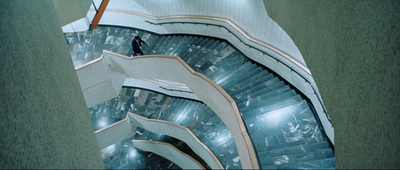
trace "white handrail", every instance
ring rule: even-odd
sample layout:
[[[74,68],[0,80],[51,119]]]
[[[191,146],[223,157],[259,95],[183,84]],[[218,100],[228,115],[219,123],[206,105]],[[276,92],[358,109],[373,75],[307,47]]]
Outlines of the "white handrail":
[[[215,17],[203,16],[172,16],[156,17],[149,15],[126,10],[116,9],[111,9],[110,8],[106,9],[106,11],[111,12],[117,12],[130,14],[144,17],[149,18],[155,20],[179,19],[194,19],[209,20],[222,22],[226,23],[236,30],[237,31],[243,36],[250,41],[262,46],[280,55],[288,60],[306,72],[307,74],[312,75],[311,71],[304,65],[296,60],[292,57],[278,49],[261,41],[254,38],[249,35],[238,26],[228,19]],[[93,11],[93,8],[89,10]]]
[[[154,55],[147,55],[131,58],[127,56],[109,51],[103,50],[103,54],[101,58],[97,59],[94,61],[84,65],[77,69],[81,69],[104,59],[105,57],[108,62],[109,58],[104,54],[115,56],[112,62],[111,60],[109,67],[113,67],[111,63],[116,59],[120,58],[127,61],[132,60],[137,60],[149,58],[172,59],[177,61],[188,71],[193,75],[200,78],[215,89],[224,99],[228,102],[230,106],[222,109],[221,111],[227,109],[231,111],[233,117],[229,118],[228,115],[224,115],[226,113],[220,113],[223,114],[218,117],[224,116],[230,119],[234,120],[235,123],[222,119],[230,130],[236,129],[232,133],[234,137],[235,141],[241,161],[243,168],[259,169],[258,162],[254,147],[251,141],[250,137],[248,133],[242,117],[236,103],[228,93],[214,82],[210,79],[204,75],[195,71],[186,63],[178,56]],[[190,84],[184,83],[188,85]]]
[[[174,137],[188,144],[192,149],[194,151],[200,156],[201,156],[204,161],[206,161],[209,166],[214,169],[222,169],[224,168],[220,161],[210,149],[202,142],[198,138],[191,130],[184,126],[178,124],[163,120],[155,119],[149,119],[145,117],[129,112],[128,111],[128,115],[132,117],[129,117],[133,119],[138,123],[130,122],[134,125],[156,133],[163,134]],[[164,124],[163,128],[167,128],[167,130],[161,129],[158,126],[154,126],[154,124]],[[183,133],[176,134],[178,131],[172,129],[174,128],[182,129]],[[183,135],[188,139],[183,139]],[[146,125],[142,125],[144,121]],[[190,138],[187,138],[189,136]]]
[[[127,60],[125,61],[120,60],[120,64],[127,64],[126,61],[133,60],[137,60],[154,58],[165,59],[171,59],[177,61],[191,74],[195,76],[200,78],[208,84],[212,86],[214,90],[215,90],[230,104],[229,108],[221,108],[215,105],[214,101],[209,103],[206,101],[203,103],[210,104],[209,107],[216,112],[217,115],[221,118],[233,135],[235,140],[243,168],[250,168],[255,169],[259,168],[257,156],[255,152],[255,149],[251,141],[251,139],[244,123],[244,121],[241,115],[238,107],[236,103],[230,95],[222,88],[213,81],[206,76],[193,70],[189,65],[178,56],[160,55],[144,55],[136,57],[130,57],[110,51],[104,50],[102,53],[112,55],[115,63],[117,59],[122,59]],[[230,110],[231,116],[225,115],[226,113],[222,112],[218,112],[213,109],[221,110],[220,111],[226,110]],[[190,83],[194,82],[180,82],[187,85],[195,92],[195,88],[190,87]],[[202,94],[194,93],[200,98]],[[228,118],[235,122],[227,121]],[[150,73],[148,70],[146,74]],[[182,81],[188,81],[183,79],[182,79]],[[159,75],[162,73],[156,73]],[[180,78],[178,76],[174,78]]]
[[[149,15],[126,10],[116,9],[105,9],[109,12],[114,12],[125,13],[145,17],[154,20],[182,19],[196,19],[216,21],[222,22],[226,23],[241,34],[244,37],[250,41],[266,48],[285,58],[286,59],[297,66],[307,74],[312,77],[311,71],[304,65],[296,60],[292,57],[278,49],[272,46],[258,40],[254,38],[249,35],[238,26],[228,19],[215,17],[203,16],[172,16],[156,17]],[[322,109],[324,114],[331,125],[330,118],[328,114],[319,92],[315,84],[311,83],[311,81],[300,73],[275,57],[271,56],[283,64],[296,73],[301,77],[309,84],[313,91]],[[176,23],[187,23],[189,22],[164,22],[162,23],[157,23],[157,25],[161,24]],[[203,23],[195,22],[191,21],[188,23],[200,24],[205,24]],[[258,49],[248,44],[244,44],[255,49]],[[204,25],[215,25],[208,23]],[[261,53],[266,53],[260,50],[259,50]],[[95,9],[90,9],[91,12]],[[225,26],[220,25],[220,26],[225,28]],[[151,24],[155,24],[150,22],[149,22]],[[237,37],[234,33],[233,35]]]
[[[132,140],[134,147],[142,150],[152,152],[165,158],[173,162],[179,166],[183,169],[205,169],[205,167],[201,165],[198,161],[185,153],[181,151],[171,144],[169,143],[155,141],[141,140]],[[168,153],[162,152],[166,150],[170,150]],[[170,156],[172,153],[172,157]]]
[[[110,129],[120,124],[125,123],[129,123],[131,127],[139,127],[156,133],[163,134],[174,137],[187,143],[203,160],[207,162],[210,167],[216,169],[222,169],[224,168],[220,161],[210,149],[202,142],[198,138],[191,130],[184,126],[167,121],[163,120],[153,119],[149,119],[133,113],[128,112],[125,118],[112,124],[98,130],[94,132],[97,135]],[[152,123],[160,124],[164,124],[170,127],[169,129],[173,128],[177,128],[181,129],[185,132],[184,136],[189,137],[186,140],[180,137],[178,137],[182,135],[173,134],[177,131],[172,130],[168,130],[172,133],[164,133],[159,131],[161,130],[157,128],[153,129],[146,128],[145,125],[140,124],[140,122],[137,122],[137,119],[145,121],[150,127]],[[130,129],[123,129],[128,131],[132,129]],[[134,122],[130,118],[136,120]]]

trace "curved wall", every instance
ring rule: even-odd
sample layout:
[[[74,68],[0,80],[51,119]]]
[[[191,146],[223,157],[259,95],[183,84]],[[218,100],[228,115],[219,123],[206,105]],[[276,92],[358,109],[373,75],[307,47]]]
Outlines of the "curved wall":
[[[0,47],[0,97],[0,144],[0,167],[6,169],[85,169],[94,168],[99,169],[104,168],[86,105],[68,50],[54,6],[53,1],[0,1],[0,6],[5,9],[0,11],[0,24],[1,36]]]
[[[400,21],[400,1],[316,1],[264,0],[268,13],[290,36],[299,48],[313,73],[314,78],[317,83],[335,129],[335,151],[336,167],[340,169],[396,169],[400,168],[399,154],[400,148],[400,126],[399,122],[400,98]]]

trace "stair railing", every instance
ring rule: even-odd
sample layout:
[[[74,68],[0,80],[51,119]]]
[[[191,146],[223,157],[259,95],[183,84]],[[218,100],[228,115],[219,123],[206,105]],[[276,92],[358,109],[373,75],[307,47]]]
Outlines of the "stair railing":
[[[320,96],[320,94],[315,85],[311,83],[308,79],[296,70],[291,68],[288,64],[282,62],[276,57],[265,52],[260,49],[249,44],[241,40],[236,34],[229,30],[226,26],[215,24],[186,21],[177,21],[161,22],[157,23],[149,21],[144,21],[146,22],[153,25],[175,24],[192,24],[196,25],[196,24],[200,25],[213,26],[221,27],[228,31],[231,35],[235,36],[240,42],[250,48],[252,48],[260,52],[273,58],[279,63],[283,64],[293,72],[294,72],[305,80],[305,82],[309,84],[320,103],[324,111],[324,113],[327,117],[329,121],[330,123],[331,121],[329,115],[327,115],[327,112],[325,107],[323,104],[322,99]],[[288,55],[281,51],[273,47],[262,42],[249,37],[248,40],[249,40],[267,48],[273,51],[287,59],[296,65],[304,71],[309,75],[312,76],[312,75],[309,69]],[[237,31],[240,32],[246,39],[248,35],[242,31]]]
[[[312,73],[307,67],[296,60],[292,57],[278,49],[261,41],[254,38],[249,35],[238,26],[228,19],[215,17],[203,16],[172,16],[156,17],[149,15],[135,12],[131,11],[116,9],[108,9],[105,11],[114,12],[125,13],[133,15],[140,16],[151,19],[157,21],[161,22],[144,21],[152,25],[179,24],[191,24],[198,25],[215,26],[220,28],[224,28],[229,33],[235,37],[244,45],[248,47],[256,50],[260,52],[265,55],[269,56],[276,60],[277,63],[281,63],[299,76],[304,79],[305,83],[309,84],[313,91],[313,92],[321,105],[324,114],[327,118],[331,125],[332,124],[329,116],[327,113],[326,107],[323,103],[322,98],[317,88],[315,83],[311,83],[313,81],[303,75],[297,70],[293,68],[288,64],[282,61],[278,58],[265,52],[261,49],[245,42],[241,40],[241,38],[233,32],[227,27],[221,24],[204,23],[193,21],[195,19],[207,21],[216,21],[226,23],[235,30],[243,37],[250,41],[268,49],[283,57],[289,61],[294,64],[308,75],[312,77]],[[160,21],[163,20],[170,20],[172,19],[192,19],[191,21]]]
[[[232,111],[229,113],[232,113],[236,124],[234,126],[228,121],[222,117],[220,117],[225,115],[220,115],[221,112],[215,111],[216,113],[226,125],[233,135],[235,139],[235,141],[239,154],[243,168],[247,168],[256,169],[260,168],[259,164],[259,160],[254,147],[248,131],[245,125],[243,118],[240,113],[239,109],[236,103],[233,99],[223,88],[218,85],[213,81],[206,76],[196,71],[178,56],[160,55],[145,55],[134,57],[129,57],[124,55],[109,51],[103,49],[103,54],[107,56],[106,58],[111,58],[113,55],[115,59],[136,60],[152,58],[159,58],[172,59],[178,62],[188,71],[194,76],[199,78],[203,80],[209,84],[215,91],[223,97],[230,106],[229,108],[225,108],[221,110],[227,109]],[[232,128],[238,131],[232,132]],[[213,110],[215,109],[211,106],[208,106]],[[202,101],[208,105],[207,101]],[[244,157],[244,155],[248,155],[248,157]],[[241,136],[239,138],[235,135]],[[113,61],[116,62],[116,60]],[[112,67],[112,65],[109,66]],[[247,160],[244,159],[247,158]]]
[[[239,139],[235,138],[235,142],[239,153],[239,157],[241,158],[243,168],[259,169],[259,160],[255,149],[251,140],[247,129],[244,123],[243,117],[241,115],[238,107],[236,103],[230,95],[223,89],[213,81],[206,76],[193,70],[189,65],[178,56],[156,55],[146,55],[134,57],[129,57],[124,55],[109,51],[103,49],[103,54],[102,56],[75,69],[76,70],[83,69],[81,68],[87,67],[104,59],[107,61],[109,67],[112,68],[113,63],[108,56],[109,55],[128,60],[135,60],[145,58],[168,58],[176,60],[194,76],[201,78],[205,81],[221,94],[223,98],[225,98],[231,107],[231,109],[238,124],[236,124],[239,131],[237,134],[243,138]],[[248,155],[248,161],[242,160],[241,154],[245,154]],[[236,127],[236,126],[229,126],[228,122],[223,121],[229,127]],[[247,148],[246,149],[247,153],[239,152],[241,151],[245,151],[243,147]],[[242,145],[238,145],[236,140],[240,141]],[[99,132],[105,129],[100,129]]]
[[[166,134],[167,135],[171,136],[183,141],[189,145],[197,154],[201,153],[201,158],[207,162],[212,168],[217,169],[223,169],[223,166],[220,161],[216,156],[210,149],[210,148],[203,143],[191,130],[181,125],[173,123],[168,121],[155,119],[150,119],[143,117],[131,112],[128,112],[125,118],[119,121],[105,127],[96,131],[95,132],[96,136],[101,136],[101,133],[113,127],[126,122],[130,124],[131,127],[138,127],[143,128],[144,124],[148,124],[148,126],[153,126],[153,124],[163,124],[163,128],[169,127],[174,130],[170,130],[171,134]],[[185,134],[176,135],[172,135],[176,130],[176,128],[181,130]],[[142,120],[146,123],[138,123],[135,118]],[[151,131],[155,133],[165,134],[153,129]],[[123,130],[132,130],[130,129],[120,129]],[[181,138],[180,136],[185,136],[185,138]]]

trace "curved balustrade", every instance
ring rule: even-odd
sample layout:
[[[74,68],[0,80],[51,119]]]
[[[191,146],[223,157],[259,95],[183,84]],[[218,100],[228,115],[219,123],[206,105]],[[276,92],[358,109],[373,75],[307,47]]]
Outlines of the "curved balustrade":
[[[130,137],[134,136],[134,130],[137,127],[144,128],[153,132],[168,135],[174,137],[183,141],[189,145],[201,158],[205,160],[208,165],[213,169],[223,169],[222,165],[217,158],[210,149],[206,146],[189,130],[186,127],[169,122],[160,120],[153,120],[142,117],[133,113],[128,112],[126,118],[120,121],[106,127],[98,130],[95,132],[98,140],[100,149],[103,149],[109,146],[120,142],[130,138]],[[181,167],[185,169],[187,168]]]
[[[230,25],[250,41],[260,45],[267,48],[289,60],[289,61],[293,63],[309,75],[312,76],[311,71],[305,66],[292,58],[286,54],[269,45],[268,45],[249,36],[245,33],[239,28],[235,26],[233,26],[229,20],[227,21],[223,21],[226,19],[221,19],[212,17],[208,17],[186,16],[182,17],[180,16],[172,16],[172,18],[165,18],[168,19],[178,19],[182,18],[187,19],[200,19],[211,20],[222,21],[227,23]],[[315,84],[314,84],[310,82],[314,82],[308,78],[307,78],[295,69],[294,69],[289,65],[284,62],[280,62],[282,61],[278,58],[273,56],[267,53],[261,49],[244,42],[245,41],[241,41],[243,44],[260,52],[273,58],[278,62],[282,64],[288,68],[299,76],[305,80],[305,83],[308,83],[312,89],[314,94],[315,94],[317,99],[321,105],[322,109],[323,109],[328,121],[331,122],[326,110],[325,106],[324,106],[320,95]],[[154,25],[173,24],[195,24],[193,25],[199,24],[199,25],[203,24],[209,26],[209,25],[213,26],[222,27],[224,28],[230,33],[238,39],[240,40],[240,38],[232,32],[226,27],[222,25],[207,23],[202,23],[190,21],[169,21],[154,23],[155,22],[145,21],[147,22]],[[163,20],[159,18],[155,20]]]
[[[104,55],[101,60],[107,60],[109,69],[133,76],[138,77],[148,77],[174,81],[177,82],[182,82],[188,85],[198,97],[212,108],[224,122],[229,122],[227,125],[234,137],[241,163],[243,168],[258,168],[256,156],[245,127],[235,103],[229,95],[221,88],[202,74],[197,73],[178,57],[174,56],[167,56],[157,55],[131,58],[112,52],[104,51]],[[205,89],[209,94],[202,93]],[[155,68],[149,70],[148,68]],[[84,67],[90,66],[89,64]]]
[[[168,96],[159,93],[146,90],[130,88],[124,88],[120,97],[132,102],[125,103],[130,106],[129,110],[140,113],[140,116],[129,112],[124,119],[96,131],[96,135],[99,140],[99,144],[101,148],[123,140],[133,135],[133,132],[136,127],[147,129],[143,132],[136,132],[134,139],[141,139],[174,142],[169,137],[159,136],[162,134],[174,137],[186,143],[207,162],[210,167],[215,169],[219,169],[223,168],[219,161],[203,142],[204,142],[217,154],[219,158],[223,160],[226,167],[240,168],[240,163],[236,150],[235,143],[228,141],[233,141],[232,136],[219,118],[205,105],[199,102],[185,99],[181,99]],[[108,112],[99,107],[101,110],[94,109],[90,112]],[[208,132],[219,132],[211,137]],[[147,130],[160,134],[156,135],[147,132]],[[224,150],[219,149],[221,145],[224,145]],[[141,116],[153,118],[150,120]],[[118,101],[118,105],[125,102]],[[193,133],[189,130],[193,130],[196,134]],[[109,104],[113,105],[111,100]],[[199,140],[197,136],[201,137]],[[103,119],[101,116],[99,119]]]
[[[250,41],[262,46],[278,54],[291,62],[297,66],[306,73],[312,77],[312,72],[304,65],[294,59],[285,53],[271,46],[253,38],[247,35],[245,32],[228,20],[219,18],[212,17],[190,16],[172,16],[170,17],[164,17],[157,18],[154,20],[173,19],[197,19],[212,20],[225,22],[227,23],[236,30],[244,37]],[[311,81],[295,69],[294,69],[289,65],[282,61],[278,58],[274,56],[267,53],[261,49],[244,42],[245,41],[240,41],[245,45],[273,58],[278,62],[279,62],[288,68],[299,76],[305,80],[305,82],[309,84],[320,103],[324,111],[324,113],[327,117],[330,123],[330,119],[328,115],[325,106],[321,103],[323,103],[320,95],[315,84],[310,83],[314,81]],[[230,33],[238,39],[242,39],[235,34],[228,29],[230,28],[218,24],[204,23],[189,21],[170,21],[160,22],[154,23],[156,22],[145,21],[153,25],[176,24],[192,24],[196,25],[197,24],[201,25],[201,24],[209,26],[209,25],[213,26],[222,27],[226,29]],[[136,16],[140,14],[135,13]],[[113,11],[112,9],[109,11]]]
[[[129,138],[122,141],[109,146],[105,148],[100,151],[101,153],[105,168],[106,169],[182,169],[180,167],[169,160],[159,155],[148,152],[143,151],[134,147],[132,142],[133,138]]]
[[[208,20],[222,22],[226,23],[235,30],[242,36],[250,41],[262,46],[280,55],[296,65],[303,70],[308,74],[311,75],[311,73],[309,69],[304,65],[299,62],[287,54],[281,51],[274,47],[254,38],[249,35],[238,26],[228,19],[215,17],[203,16],[172,16],[156,17],[144,14],[131,11],[116,9],[111,9],[109,8],[105,10],[108,12],[115,12],[131,14],[140,16],[159,21],[162,20],[178,19],[197,20]],[[155,22],[145,21],[151,24],[159,25],[164,24],[183,23],[202,24],[209,25],[213,25],[213,24],[190,21],[169,21],[154,23]],[[214,24],[217,26],[226,28],[229,32],[229,28],[226,27],[222,25],[218,25]],[[234,35],[235,36],[239,39],[240,39],[238,36]],[[250,46],[254,49],[256,47]],[[249,46],[251,45],[247,44],[245,45]],[[260,51],[264,53],[261,49]],[[89,9],[92,10],[94,9]]]
[[[205,145],[187,128],[181,125],[176,124],[171,122],[161,120],[149,119],[143,117],[128,111],[128,114],[126,114],[125,118],[119,121],[100,129],[95,132],[97,137],[100,149],[102,149],[119,142],[129,138],[135,135],[135,130],[137,127],[145,129],[156,133],[163,134],[174,137],[183,141],[208,164],[211,168],[216,169],[223,169],[223,167],[218,159],[210,149]],[[136,105],[132,108],[141,107],[139,102],[128,102],[127,105]],[[100,110],[94,110],[90,112],[108,112],[102,109]],[[163,95],[162,99],[166,99],[164,95],[158,94],[158,98]],[[158,140],[152,138],[148,136],[143,136],[152,140]],[[150,98],[154,98],[154,95],[146,95]],[[149,105],[148,108],[157,107],[153,105]],[[140,91],[146,91],[137,89],[136,88],[135,92]],[[121,98],[125,98],[128,96],[122,95]],[[139,138],[135,137],[132,139],[141,139]],[[128,91],[133,88],[128,88],[127,91]],[[205,133],[204,131],[199,133]],[[227,155],[227,153],[221,153]],[[138,98],[137,100],[142,100]]]
[[[123,119],[96,131],[96,136],[102,153],[114,152],[114,150],[118,150],[116,155],[112,156],[113,160],[108,160],[103,157],[105,164],[105,166],[113,169],[122,167],[129,168],[139,168],[147,164],[147,160],[141,163],[132,164],[130,161],[127,166],[120,162],[127,159],[131,157],[141,158],[143,157],[131,156],[125,156],[118,154],[120,152],[127,152],[124,150],[133,150],[130,152],[138,153],[132,148],[127,148],[126,143],[122,146],[118,144],[113,144],[122,141],[126,141],[126,139],[140,139],[144,137],[150,140],[156,140],[159,138],[152,138],[151,136],[145,135],[147,131],[140,130],[129,121],[129,116],[126,111]],[[133,104],[137,105],[140,101],[142,99],[143,93],[137,93],[140,91],[146,91],[146,90],[127,88],[123,88],[119,97],[98,105],[94,108],[89,109],[92,116],[93,124],[96,129],[96,124],[100,122],[102,128],[107,123],[112,123],[117,115],[124,112],[123,110],[130,111],[134,108]],[[158,141],[169,142],[177,146],[181,150],[195,158],[201,162],[205,162],[193,152],[190,147],[180,141],[167,136]],[[196,146],[205,146],[198,143],[193,139],[188,142],[195,142],[190,144]],[[163,160],[156,157],[152,161],[161,161]],[[151,98],[155,95],[148,95],[146,96]],[[113,158],[124,159],[119,161]],[[192,136],[187,136],[186,140]],[[146,165],[150,168],[154,166]],[[153,106],[150,104],[149,108]],[[208,167],[205,163],[204,165]],[[104,147],[108,148],[103,149]],[[218,167],[214,167],[219,169]]]
[[[154,53],[172,55],[179,55],[195,70],[202,73],[220,85],[236,102],[240,108],[248,128],[251,135],[263,168],[301,167],[305,168],[309,167],[320,168],[334,166],[333,150],[330,147],[317,120],[308,104],[296,90],[266,69],[248,60],[237,51],[226,43],[212,38],[178,35],[180,36],[169,36],[155,37],[152,42],[157,41],[157,43],[145,49],[146,53]],[[316,150],[318,151],[303,149],[312,146],[322,146]],[[166,66],[172,67],[176,69],[174,64],[166,62]],[[110,59],[110,68],[116,61]],[[127,72],[125,69],[117,68],[123,72]]]
[[[178,149],[172,145],[168,143],[154,141],[138,140],[132,140],[134,147],[146,151],[151,152],[164,157],[164,158],[168,159],[181,167],[181,168],[186,169],[205,169],[200,163],[188,155],[182,152]]]
[[[186,98],[199,101],[201,100],[185,85],[175,85],[169,84],[165,82],[162,82],[158,80],[146,79],[139,79],[128,77],[127,77],[123,85],[125,87],[132,87],[139,88],[156,91],[171,96]]]
[[[117,143],[130,137],[134,135],[134,131],[132,130],[136,129],[136,127],[132,127],[132,125],[128,120],[128,115],[124,118],[126,119],[121,120],[99,130],[95,131],[96,136],[99,146],[100,149],[103,149],[113,144]]]
[[[233,137],[233,136],[219,117],[206,105],[200,102],[168,96],[154,92],[143,90],[136,90],[137,98],[135,103],[133,103],[134,112],[139,115],[153,120],[168,122],[182,126],[193,132],[193,134],[213,152],[223,164],[225,168],[231,167],[229,168],[239,169],[241,168],[238,154]],[[147,140],[165,140],[154,135],[143,132],[142,137]],[[151,129],[158,129],[162,127],[155,126],[150,128]],[[179,131],[170,131],[166,134],[172,133],[176,133]],[[175,134],[171,136],[180,135],[182,134]],[[159,131],[164,131],[160,129]]]
[[[151,131],[155,133],[164,134],[178,139],[185,142],[187,144],[213,169],[223,169],[222,165],[218,159],[210,149],[205,145],[187,128],[181,125],[166,121],[153,119],[148,119],[133,113],[128,112],[132,124],[141,128]]]
[[[236,37],[244,45],[261,52],[263,55],[268,56],[276,60],[276,62],[281,64],[287,68],[291,73],[289,74],[285,71],[281,72],[283,76],[293,83],[298,81],[302,79],[301,81],[307,83],[309,86],[302,85],[298,87],[311,101],[315,107],[318,115],[320,116],[320,120],[325,129],[333,129],[332,123],[325,107],[318,89],[312,77],[310,70],[306,66],[287,54],[276,48],[248,35],[245,31],[228,19],[215,17],[197,16],[174,16],[156,17],[131,11],[116,9],[107,9],[106,12],[116,13],[120,13],[138,16],[152,20],[154,21],[144,21],[154,25],[164,25],[168,26],[172,24],[181,24],[208,25],[225,28],[232,35]],[[327,135],[334,144],[333,130],[327,130]],[[290,74],[295,73],[299,78]],[[268,53],[273,53],[277,54],[276,56]],[[297,85],[304,83],[294,83]],[[252,42],[247,44],[246,41]],[[260,63],[264,63],[257,59]],[[264,50],[263,48],[267,49],[269,50]],[[217,24],[214,23],[215,20]],[[294,65],[293,67],[290,63]]]
[[[178,55],[190,65],[195,70],[205,75],[220,85],[237,103],[246,124],[260,160],[262,168],[277,168],[292,164],[291,167],[303,167],[304,162],[310,162],[315,161],[306,159],[294,152],[287,153],[283,152],[274,157],[265,156],[263,153],[269,150],[284,149],[287,151],[293,151],[289,148],[295,148],[304,145],[306,146],[320,143],[330,145],[319,123],[307,101],[290,85],[285,82],[267,69],[254,63],[232,48],[226,43],[222,41],[183,35],[177,35],[160,38],[158,45],[145,51],[159,54]],[[322,156],[309,156],[313,154],[308,151],[301,153],[318,160],[328,158],[319,165],[313,165],[309,167],[329,168],[334,167],[331,160],[333,157],[333,149],[329,147],[314,154]],[[187,48],[187,50],[167,49],[171,46],[182,47]],[[289,161],[285,162],[276,161],[283,157]]]
[[[236,145],[240,159],[243,168],[258,168],[258,164],[254,149],[241,116],[234,100],[220,87],[207,77],[196,72],[181,59],[176,56],[152,55],[142,56],[131,58],[112,52],[104,51],[105,55],[110,57],[111,61],[111,68],[116,67],[117,70],[123,69],[121,70],[129,75],[135,75],[135,77],[150,77],[158,79],[170,80],[177,82],[181,82],[185,84],[205,103],[216,113],[227,126],[233,135],[235,140]],[[204,93],[205,90],[209,93]]]
[[[122,74],[118,72],[107,69],[108,63],[106,60],[102,60],[102,56],[99,58],[94,60],[87,63],[75,69],[80,83],[81,88],[85,98],[86,103],[88,108],[93,106],[99,103],[109,100],[118,96],[119,91],[120,91],[126,75]],[[87,65],[91,65],[91,67],[86,67]]]

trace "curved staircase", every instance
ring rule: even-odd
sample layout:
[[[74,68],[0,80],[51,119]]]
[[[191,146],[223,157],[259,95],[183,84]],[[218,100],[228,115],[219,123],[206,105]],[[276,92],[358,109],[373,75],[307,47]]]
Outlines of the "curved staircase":
[[[77,34],[65,35],[71,46],[85,47],[71,52],[75,63],[83,63],[90,59],[95,58],[99,50],[106,49],[129,56],[131,54],[130,43],[134,36],[139,35],[148,44],[143,47],[144,54],[152,54],[175,55],[180,57],[196,71],[206,75],[224,89],[236,102],[240,110],[256,150],[261,168],[265,169],[274,168],[282,169],[293,168],[335,168],[333,148],[326,136],[309,101],[292,86],[268,69],[250,60],[226,41],[210,37],[191,35],[160,35],[130,28],[112,27],[101,26],[94,31],[85,33],[85,35]],[[142,110],[150,118],[162,119],[174,122],[189,127],[208,146],[215,149],[214,153],[236,150],[229,141],[219,142],[218,132],[229,133],[224,131],[224,126],[216,121],[218,117],[196,115],[196,110],[209,115],[209,111],[203,106],[181,98],[171,101],[171,108],[163,112],[154,111],[145,107],[134,107]],[[207,124],[200,124],[192,119],[194,117],[207,121],[215,126],[215,130],[207,130]],[[231,163],[238,163],[236,156],[227,156]],[[180,117],[175,115],[181,110],[185,115]],[[224,163],[225,168],[232,168],[227,167],[228,163]],[[232,135],[221,135],[228,137]],[[225,161],[224,157],[221,162]]]

